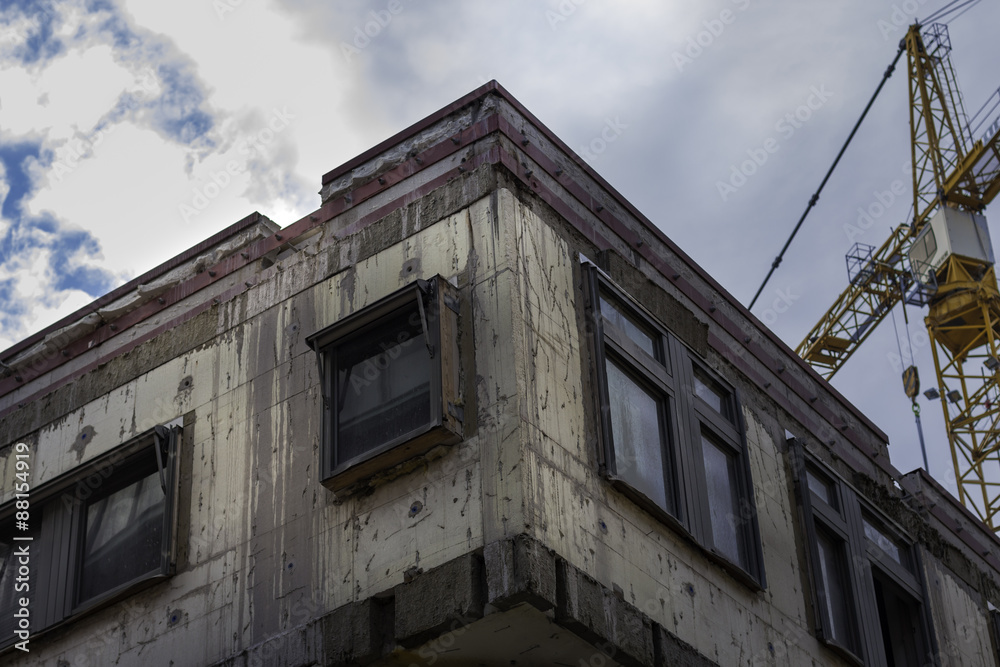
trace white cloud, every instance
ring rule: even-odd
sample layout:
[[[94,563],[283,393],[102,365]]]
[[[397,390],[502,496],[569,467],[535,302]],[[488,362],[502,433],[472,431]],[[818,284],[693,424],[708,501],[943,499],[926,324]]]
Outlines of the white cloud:
[[[291,146],[299,150],[296,163],[282,163],[275,166],[294,170],[297,176],[311,184],[313,193],[319,189],[319,175],[367,148],[364,132],[349,127],[344,110],[359,84],[355,71],[328,49],[302,38],[300,25],[289,16],[276,12],[271,2],[243,2],[219,19],[211,4],[197,0],[169,4],[130,1],[125,4],[138,25],[155,32],[169,35],[178,48],[197,62],[199,75],[211,89],[213,106],[236,123],[226,127],[238,129],[238,133],[222,136],[222,142],[233,142],[242,132],[257,131],[250,126],[278,110],[286,109],[296,117],[290,127],[278,137],[278,143],[285,147],[285,158]],[[258,32],[261,25],[266,25],[266,39],[247,39]],[[318,197],[310,203],[318,205]]]
[[[177,214],[177,202],[191,195],[186,191],[187,179],[183,176],[186,153],[183,147],[166,143],[153,131],[125,123],[112,128],[97,145],[93,146],[91,158],[80,161],[72,172],[49,178],[30,201],[29,210],[33,213],[52,212],[59,218],[93,232],[101,242],[104,258],[99,264],[115,274],[132,277],[184,250],[225,225],[220,221],[213,225],[208,218],[198,225],[182,225]]]
[[[0,90],[5,91],[0,109],[0,124],[7,133],[18,135],[46,130],[50,141],[57,142],[91,130],[127,87],[134,83],[134,77],[114,59],[110,46],[102,45],[83,50],[75,49],[55,58],[43,69],[33,74],[17,69],[0,70]]]

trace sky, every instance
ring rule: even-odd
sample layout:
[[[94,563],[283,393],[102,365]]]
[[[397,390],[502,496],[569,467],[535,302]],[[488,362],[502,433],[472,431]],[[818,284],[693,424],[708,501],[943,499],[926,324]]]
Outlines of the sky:
[[[318,207],[321,175],[491,79],[496,79],[746,306],[894,56],[908,24],[937,12],[948,0],[860,0],[785,2],[758,0],[656,1],[546,0],[471,1],[387,0],[329,2],[314,0],[3,0],[0,4],[0,351],[257,210],[285,226]],[[879,246],[910,213],[908,98],[905,66],[898,67],[752,312],[794,349],[848,284],[844,256],[855,242]],[[910,306],[885,322],[834,378],[833,384],[889,435],[892,462],[905,473],[922,462],[909,400],[904,396],[900,374],[913,352],[925,388],[935,383],[923,312]],[[986,0],[949,19],[953,63],[969,114],[998,92],[1000,2]],[[941,408],[920,398],[932,474],[955,493]]]

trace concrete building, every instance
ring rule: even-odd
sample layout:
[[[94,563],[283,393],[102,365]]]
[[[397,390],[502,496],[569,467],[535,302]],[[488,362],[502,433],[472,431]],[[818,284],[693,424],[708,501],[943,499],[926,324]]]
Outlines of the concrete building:
[[[0,638],[6,665],[652,665],[998,665],[995,605],[1000,606],[1000,541],[921,470],[903,475],[891,465],[885,436],[499,85],[493,81],[323,176],[320,208],[283,228],[256,213],[0,355]],[[16,635],[27,612],[31,634]]]

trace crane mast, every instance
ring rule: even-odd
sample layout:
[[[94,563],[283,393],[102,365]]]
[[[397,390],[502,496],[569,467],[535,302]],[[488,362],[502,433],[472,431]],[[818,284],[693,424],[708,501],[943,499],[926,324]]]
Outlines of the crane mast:
[[[1000,299],[989,232],[981,212],[1000,190],[1000,122],[980,131],[989,117],[967,119],[949,55],[951,48],[946,25],[911,25],[900,47],[907,53],[913,186],[913,220],[898,226],[880,248],[857,244],[848,255],[849,285],[799,346],[797,352],[829,380],[899,302],[929,307],[925,322],[931,340],[938,387],[934,393],[941,399],[960,500],[992,529],[1000,531]]]

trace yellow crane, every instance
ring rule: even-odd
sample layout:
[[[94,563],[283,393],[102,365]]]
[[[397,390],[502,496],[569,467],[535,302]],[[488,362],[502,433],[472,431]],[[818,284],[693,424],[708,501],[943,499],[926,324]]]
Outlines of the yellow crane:
[[[967,119],[950,59],[951,46],[946,25],[910,26],[901,45],[907,56],[910,105],[911,154],[913,178],[913,220],[899,226],[879,248],[857,244],[848,255],[850,284],[795,351],[829,380],[899,302],[929,307],[925,320],[932,346],[938,387],[927,394],[941,401],[961,502],[995,531],[1000,531],[1000,300],[989,232],[982,211],[1000,191],[1000,122],[988,113]],[[917,412],[915,370],[907,369],[903,379]]]

